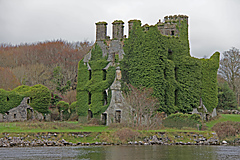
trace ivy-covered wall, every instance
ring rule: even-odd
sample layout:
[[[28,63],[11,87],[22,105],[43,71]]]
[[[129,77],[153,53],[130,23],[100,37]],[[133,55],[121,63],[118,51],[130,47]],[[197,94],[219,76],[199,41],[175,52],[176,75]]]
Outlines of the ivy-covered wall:
[[[190,53],[188,37],[188,28],[187,19],[177,22],[177,28],[179,31],[179,36],[166,36],[161,34],[158,29],[157,25],[149,27],[147,31],[144,27],[141,27],[140,21],[135,21],[130,32],[129,38],[124,41],[124,50],[125,54],[124,58],[121,62],[121,67],[124,81],[133,85],[138,86],[150,87],[154,89],[154,94],[159,100],[159,111],[163,111],[169,114],[178,111],[186,113],[199,106],[199,101],[201,97],[204,104],[210,112],[217,106],[217,72],[219,61],[219,53],[215,53],[210,59],[199,59],[191,57]]]
[[[105,71],[103,69],[108,65],[107,56],[106,57],[102,57],[102,51],[99,45],[95,44],[91,52],[91,58],[89,62],[88,61],[90,68],[91,66],[91,70],[88,70],[87,63],[84,63],[83,59],[79,62],[78,71],[78,75],[77,96],[77,106],[76,110],[77,110],[79,116],[86,116],[88,113],[88,109],[92,110],[93,116],[97,116],[99,115],[106,110],[110,103],[111,97],[111,93],[110,89],[108,90],[107,97],[107,103],[105,104],[106,95],[105,90],[108,89],[113,82],[115,77],[115,67],[111,66]]]
[[[40,84],[33,86],[32,87],[24,85],[18,87],[10,91],[6,91],[2,89],[0,89],[0,113],[4,113],[13,108],[18,106],[20,104],[24,97],[30,97],[30,106],[37,111],[41,113],[48,113],[48,108],[50,101],[51,98],[49,89],[46,87]]]

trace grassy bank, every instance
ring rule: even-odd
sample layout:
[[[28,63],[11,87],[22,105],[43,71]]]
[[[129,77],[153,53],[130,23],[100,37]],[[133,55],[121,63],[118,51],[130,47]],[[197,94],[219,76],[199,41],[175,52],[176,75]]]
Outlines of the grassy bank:
[[[112,127],[106,126],[100,126],[90,125],[86,126],[82,125],[77,122],[10,122],[0,123],[0,138],[1,138],[7,135],[11,137],[23,137],[28,140],[32,140],[37,138],[43,139],[50,135],[51,138],[47,138],[47,140],[55,140],[55,141],[63,139],[73,143],[81,142],[86,143],[100,142],[117,143],[126,143],[129,141],[141,141],[147,137],[155,135],[161,136],[160,138],[167,139],[171,142],[176,142],[180,141],[184,143],[189,142],[194,142],[194,139],[196,139],[195,135],[200,135],[208,139],[214,137],[215,133],[211,130],[215,124],[220,124],[220,122],[224,122],[228,121],[235,122],[240,122],[240,115],[234,115],[222,114],[216,119],[206,123],[208,130],[206,131],[199,131],[195,129],[191,128],[176,129],[174,128],[164,128],[157,130],[137,130],[126,128],[119,126]],[[223,134],[223,139],[227,139],[225,135],[227,135],[231,132],[230,131],[235,133],[235,130],[232,129],[226,132],[228,133],[223,133],[215,130],[219,135],[220,138]],[[220,129],[220,131],[223,130],[225,131],[227,129]],[[238,133],[237,136],[234,137],[239,137]]]
[[[5,123],[0,123],[0,133],[8,132],[13,133],[29,133],[48,132],[97,132],[108,131],[108,127],[106,126],[83,126],[79,124],[76,122],[9,122]]]
[[[218,118],[209,122],[206,123],[206,125],[210,131],[212,127],[216,124],[222,122],[231,121],[236,122],[240,122],[240,115],[232,114],[220,114]]]
[[[93,126],[84,126],[76,122],[15,122],[7,123],[0,123],[0,139],[6,136],[11,137],[22,137],[26,140],[32,141],[36,139],[52,141],[58,141],[64,139],[69,142],[76,143],[80,142],[82,143],[86,143],[103,142],[119,144],[122,143],[126,143],[130,141],[142,141],[146,138],[151,137],[155,135],[164,140],[164,139],[170,142],[181,142],[185,143],[190,142],[194,142],[194,135],[201,135],[207,138],[211,138],[213,135],[211,131],[200,131],[189,128],[184,130],[176,129],[170,129],[166,128],[158,130],[135,130],[128,128],[121,127]]]

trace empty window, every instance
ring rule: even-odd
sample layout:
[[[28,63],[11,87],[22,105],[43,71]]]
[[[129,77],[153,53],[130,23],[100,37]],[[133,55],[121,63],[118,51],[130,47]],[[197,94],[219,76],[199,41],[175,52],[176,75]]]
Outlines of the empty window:
[[[104,68],[103,70],[103,80],[106,80],[106,76],[107,72]]]
[[[14,120],[16,118],[16,114],[14,114]]]
[[[92,117],[93,119],[93,115],[91,110],[89,108],[88,113],[88,119],[89,121]]]
[[[115,121],[116,123],[120,123],[121,121],[121,110],[116,110],[115,115]]]
[[[103,105],[107,105],[107,94],[105,90],[103,93]]]
[[[27,104],[30,104],[30,99],[27,99]]]
[[[9,101],[9,97],[7,97],[7,101]]]
[[[91,94],[92,93],[88,92],[88,103],[90,106],[91,102]]]
[[[177,106],[177,90],[175,90],[175,106]]]
[[[174,31],[171,31],[171,35],[173,36],[174,35]]]
[[[107,113],[102,113],[102,124],[105,125],[106,125],[107,119]]]
[[[91,80],[91,76],[92,74],[91,70],[89,70],[89,80]]]

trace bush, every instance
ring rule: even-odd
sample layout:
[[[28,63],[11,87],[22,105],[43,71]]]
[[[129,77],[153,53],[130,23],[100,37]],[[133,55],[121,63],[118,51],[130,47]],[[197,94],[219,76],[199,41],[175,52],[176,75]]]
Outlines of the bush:
[[[34,108],[36,110],[41,113],[49,113],[49,112],[48,108],[51,100],[51,97],[49,89],[43,85],[39,84],[37,85],[33,85],[35,86],[30,87],[30,90],[26,92],[26,94],[29,98],[30,96],[31,101],[30,102],[30,106]]]
[[[186,114],[178,113],[176,114],[172,114],[165,119],[163,120],[163,124],[165,127],[181,129],[185,127],[195,128],[199,128],[197,126],[197,124],[200,124],[200,128],[201,128],[201,124],[202,124],[200,115],[196,114]]]
[[[222,139],[240,134],[240,129],[239,131],[240,126],[240,122],[234,122],[229,121],[225,122],[222,122],[218,123],[213,126],[212,130],[216,132],[219,138]]]
[[[62,120],[68,120],[70,116],[71,112],[70,110],[69,103],[62,101],[61,101],[57,103],[57,107],[60,113],[60,117],[61,115],[61,111],[62,113],[62,117],[63,115]],[[61,117],[60,118],[61,120]]]
[[[140,134],[136,131],[134,131],[128,128],[124,128],[119,130],[118,129],[115,133],[119,138],[119,140],[123,143],[125,143],[129,141],[133,141],[136,140],[139,135]]]
[[[218,104],[217,108],[219,109],[223,109],[227,110],[232,109],[237,109],[237,104],[236,97],[234,93],[230,88],[226,82],[224,83],[222,83],[218,84]]]

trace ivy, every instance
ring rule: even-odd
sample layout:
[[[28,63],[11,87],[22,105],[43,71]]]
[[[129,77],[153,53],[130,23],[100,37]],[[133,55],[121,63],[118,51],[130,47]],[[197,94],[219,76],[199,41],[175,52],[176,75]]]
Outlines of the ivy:
[[[70,116],[71,112],[69,105],[70,104],[64,101],[60,101],[57,103],[57,107],[60,113],[62,112],[62,117],[63,115],[62,119],[63,118],[62,120],[68,120]]]
[[[102,51],[100,47],[96,44],[93,48],[91,54],[91,58],[89,62],[90,68],[91,66],[91,71],[88,71],[88,68],[86,62],[85,65],[82,59],[79,63],[78,74],[77,99],[77,111],[79,116],[86,116],[89,108],[92,112],[94,116],[98,116],[107,109],[107,108],[110,103],[111,95],[111,93],[110,88],[108,91],[107,102],[108,103],[104,105],[104,95],[105,90],[110,87],[111,83],[112,84],[115,77],[115,67],[110,66],[105,72],[106,72],[106,77],[104,80],[104,73],[103,69],[108,65],[107,56],[106,57],[102,57]],[[91,73],[91,77],[90,79],[90,75]],[[90,96],[91,98],[88,97]]]
[[[49,89],[46,87],[42,85],[38,84],[39,85],[31,86],[33,87],[23,85],[16,88],[10,91],[6,91],[2,89],[0,89],[0,113],[4,113],[13,108],[19,106],[24,97],[30,97],[30,106],[37,111],[41,113],[47,113],[49,112],[48,107],[50,103],[51,98]]]
[[[158,98],[159,102],[159,111],[163,111],[169,114],[179,111],[185,113],[192,111],[192,109],[198,107],[200,98],[202,98],[204,104],[210,112],[217,106],[217,72],[219,61],[219,53],[215,53],[209,60],[193,58],[190,55],[188,36],[188,27],[187,20],[182,20],[176,25],[179,32],[179,36],[164,36],[158,31],[157,26],[150,26],[148,31],[144,31],[144,27],[141,27],[141,22],[137,21],[133,21],[133,25],[128,39],[125,40],[124,47],[125,56],[121,63],[123,81],[138,87],[142,86],[154,89],[154,96]]]

